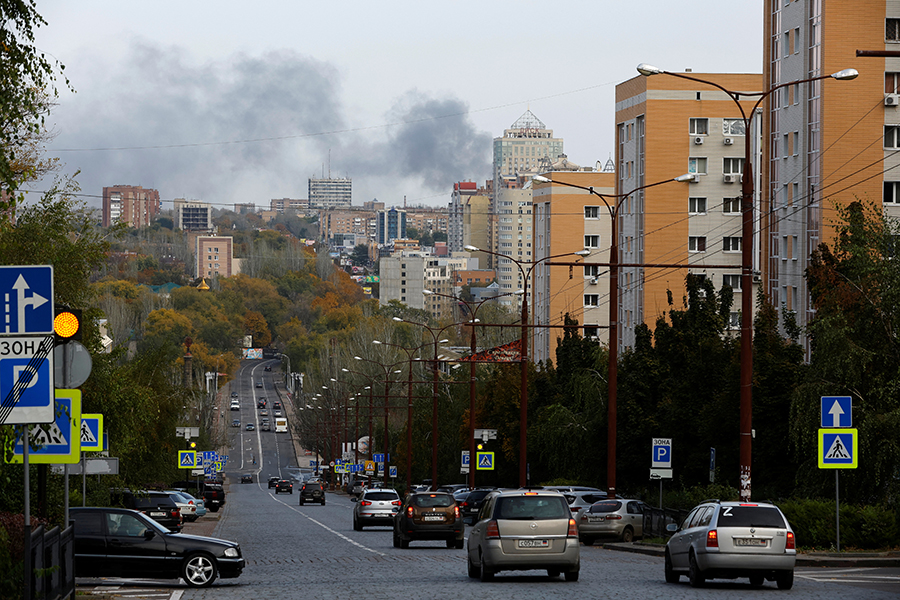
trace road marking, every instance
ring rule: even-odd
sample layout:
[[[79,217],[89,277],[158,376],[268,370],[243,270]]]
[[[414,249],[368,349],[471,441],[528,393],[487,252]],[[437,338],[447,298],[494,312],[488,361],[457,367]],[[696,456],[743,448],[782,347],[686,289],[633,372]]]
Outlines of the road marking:
[[[804,579],[818,582],[843,583],[872,583],[900,581],[900,576],[871,574],[869,573],[877,569],[873,567],[871,568],[855,568],[806,571],[795,570],[795,575]]]
[[[313,518],[307,514],[275,497],[270,491],[269,494],[271,498],[323,528],[327,531],[357,547],[380,556],[387,556],[386,554],[366,546],[333,529],[321,522]]]

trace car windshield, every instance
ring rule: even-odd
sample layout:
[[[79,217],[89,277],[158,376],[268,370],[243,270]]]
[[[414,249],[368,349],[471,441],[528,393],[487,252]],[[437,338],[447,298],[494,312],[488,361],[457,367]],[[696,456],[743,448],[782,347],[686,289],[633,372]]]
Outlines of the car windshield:
[[[425,508],[432,507],[448,507],[453,505],[454,501],[452,496],[441,494],[431,494],[427,495],[417,495],[412,499],[412,503],[416,506]]]
[[[570,510],[563,496],[536,496],[522,496],[500,497],[497,502],[497,514],[499,519],[516,520],[537,520],[570,518]]]
[[[375,492],[370,492],[365,495],[365,499],[370,500],[381,501],[396,500],[399,496],[395,492],[377,491]]]
[[[609,513],[618,511],[622,507],[622,503],[619,501],[607,500],[609,501],[603,501],[597,502],[590,507],[589,512],[594,513]]]
[[[752,527],[785,528],[785,523],[780,511],[773,507],[749,506],[721,506],[719,510],[718,527]]]

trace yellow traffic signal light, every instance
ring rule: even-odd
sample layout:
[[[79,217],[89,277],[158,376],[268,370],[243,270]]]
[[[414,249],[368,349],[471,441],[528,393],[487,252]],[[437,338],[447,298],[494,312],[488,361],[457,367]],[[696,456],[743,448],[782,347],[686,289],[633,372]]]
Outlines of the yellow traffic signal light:
[[[56,309],[56,314],[54,320],[54,331],[57,343],[63,343],[72,340],[81,340],[81,321],[82,311],[77,309],[71,309],[64,307],[60,307]]]

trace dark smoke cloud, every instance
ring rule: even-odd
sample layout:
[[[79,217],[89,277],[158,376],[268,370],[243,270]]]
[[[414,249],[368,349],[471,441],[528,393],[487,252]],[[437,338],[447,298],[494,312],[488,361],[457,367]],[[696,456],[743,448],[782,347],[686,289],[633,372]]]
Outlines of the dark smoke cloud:
[[[116,68],[98,67],[90,74],[82,62],[80,73],[69,71],[78,94],[64,99],[54,114],[59,135],[51,148],[66,149],[140,147],[145,149],[58,153],[69,171],[82,170],[78,180],[85,194],[99,194],[104,186],[126,184],[157,188],[163,198],[186,197],[215,203],[254,202],[261,206],[274,197],[306,198],[308,177],[318,175],[333,150],[333,175],[354,177],[354,191],[378,181],[395,186],[400,178],[413,195],[425,191],[449,193],[454,181],[484,177],[489,173],[490,135],[475,130],[465,113],[467,106],[458,99],[435,99],[414,91],[403,95],[385,118],[385,122],[405,124],[368,132],[318,134],[374,125],[370,123],[349,123],[341,96],[340,75],[332,65],[291,51],[271,52],[259,56],[235,55],[202,65],[190,63],[179,48],[161,48],[145,42],[131,44]],[[282,136],[289,139],[242,142]],[[354,192],[357,203],[367,199]]]

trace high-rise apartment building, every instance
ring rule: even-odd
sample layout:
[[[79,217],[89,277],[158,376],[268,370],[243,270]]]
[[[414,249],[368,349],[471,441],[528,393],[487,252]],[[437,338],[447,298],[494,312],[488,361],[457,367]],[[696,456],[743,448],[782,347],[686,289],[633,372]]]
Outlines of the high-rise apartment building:
[[[394,239],[406,239],[407,221],[407,216],[406,211],[393,207],[387,210],[381,210],[376,213],[377,230],[376,239],[376,243],[383,245],[390,244]]]
[[[211,206],[209,203],[196,201],[189,201],[183,199],[175,199],[173,203],[175,227],[184,231],[203,232],[212,232],[213,226],[211,212]]]
[[[308,203],[309,209],[320,209],[349,208],[352,200],[352,180],[348,178],[310,178],[308,182]]]
[[[449,207],[448,247],[450,252],[462,252],[465,246],[469,245],[485,249],[491,249],[490,223],[491,201],[490,191],[484,188],[479,189],[474,182],[459,182],[455,183]],[[483,268],[489,264],[489,254],[482,252],[478,252],[471,255],[479,260],[479,266]]]
[[[160,201],[159,192],[154,189],[145,189],[140,186],[117,185],[103,188],[102,209],[102,227],[109,227],[116,223],[126,223],[136,228],[149,225],[160,212]]]
[[[820,0],[796,0],[765,3],[764,78],[765,88],[817,76],[826,76],[847,68],[856,68],[861,75],[853,81],[820,80],[812,83],[789,85],[768,96],[763,124],[768,156],[762,167],[762,215],[761,228],[762,279],[767,296],[777,306],[793,312],[798,324],[805,327],[814,315],[804,275],[810,254],[820,243],[833,241],[836,205],[846,205],[857,199],[880,202],[889,216],[900,210],[900,161],[897,151],[900,147],[900,57],[856,57],[856,50],[900,50],[900,2],[824,2]]]
[[[493,177],[495,190],[499,185],[500,179],[505,176],[514,178],[520,173],[526,171],[536,172],[541,165],[555,162],[563,152],[563,139],[553,137],[553,132],[530,111],[528,110],[503,132],[503,136],[493,139]]]
[[[667,183],[636,192],[618,201],[618,243],[620,263],[636,265],[652,264],[691,264],[689,269],[657,268],[634,266],[619,268],[618,347],[633,346],[636,326],[643,322],[653,327],[658,316],[668,309],[667,290],[680,299],[687,271],[710,278],[717,288],[728,282],[736,291],[731,321],[738,324],[741,299],[742,220],[740,204],[745,135],[750,134],[755,162],[759,155],[759,130],[745,132],[740,112],[731,97],[713,87],[670,76],[660,75],[648,77],[638,76],[616,86],[616,195],[621,195],[647,185],[670,180],[689,172],[695,175],[694,183]],[[732,90],[761,90],[762,78],[759,74],[689,74],[695,77],[712,81]],[[752,109],[754,99],[742,103],[746,112]]]

